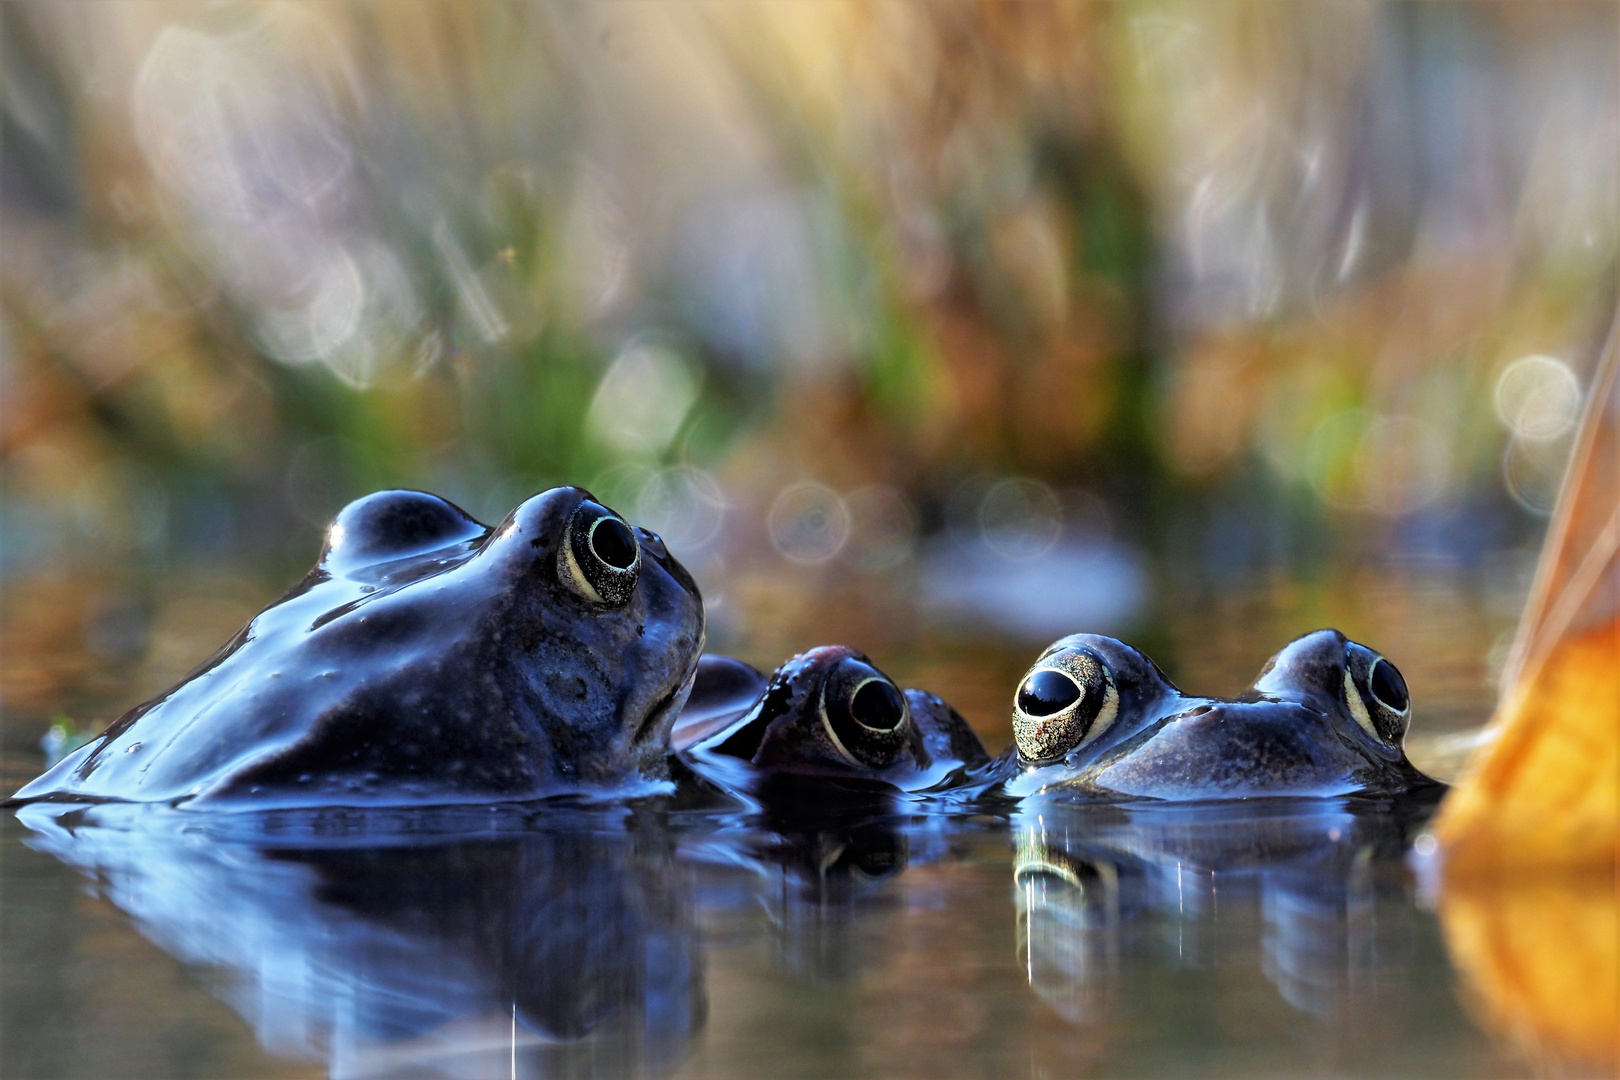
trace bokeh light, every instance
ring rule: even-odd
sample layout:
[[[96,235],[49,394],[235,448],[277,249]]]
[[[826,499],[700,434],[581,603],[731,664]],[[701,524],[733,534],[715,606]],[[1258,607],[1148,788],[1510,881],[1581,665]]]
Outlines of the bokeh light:
[[[811,565],[827,562],[840,554],[849,537],[851,520],[848,506],[836,491],[820,483],[800,482],[785,488],[772,504],[767,519],[771,540],[779,553],[793,562]]]
[[[1613,315],[1620,183],[1620,34],[1603,4],[790,4],[213,4],[108,1],[91,20],[65,2],[7,7],[0,281],[5,503],[0,557],[14,589],[93,567],[160,576],[211,558],[275,589],[306,567],[325,521],[346,500],[383,485],[434,489],[490,521],[545,485],[576,482],[664,537],[721,610],[713,642],[759,659],[827,632],[915,643],[932,634],[1025,636],[1042,616],[938,620],[907,613],[929,595],[952,612],[1027,605],[1149,632],[1196,596],[1437,566],[1482,581],[1535,546],[1560,480],[1594,356]]]
[[[311,567],[330,518],[346,501],[384,486],[434,490],[491,523],[538,489],[576,483],[666,543],[703,590],[710,647],[769,669],[803,648],[838,641],[863,650],[901,683],[941,693],[998,749],[1010,739],[1010,692],[1037,648],[1076,630],[1127,636],[1191,691],[1237,694],[1283,640],[1331,624],[1398,660],[1420,704],[1412,741],[1474,729],[1489,714],[1615,307],[1620,248],[1620,21],[1611,2],[1124,0],[1116,3],[684,2],[38,0],[0,5],[0,740],[15,761],[60,753],[187,672]],[[1323,1068],[1361,1013],[1322,1026],[1323,986],[1280,971],[1272,946],[1319,919],[1307,908],[1261,912],[1265,974],[1319,1034],[1280,1040],[1221,1014],[1249,1048],[1288,1044]],[[1081,913],[1024,907],[1030,978],[1068,1016],[1095,1003],[1065,978],[1102,955],[1044,956]],[[94,979],[117,1055],[173,1033]],[[877,1012],[884,1039],[920,1029],[948,1072],[971,1034]],[[67,1018],[83,956],[30,989],[33,1013]],[[1068,1037],[1048,1008],[999,1043],[1034,1051]],[[177,1013],[179,1055],[221,1029],[209,1018]],[[943,861],[916,847],[907,881],[937,893]],[[1007,1033],[1002,992],[955,995],[988,1006],[981,1029]],[[35,1041],[56,1055],[89,1052],[54,1023]],[[933,897],[907,914],[967,926]],[[1177,977],[1233,973],[1180,958]],[[1422,1063],[1443,1044],[1406,1039]],[[1425,1010],[1450,1000],[1425,982]],[[1428,917],[1405,911],[1396,938]]]
[[[1516,360],[1504,369],[1495,388],[1494,403],[1497,416],[1516,438],[1537,442],[1546,442],[1566,433],[1574,427],[1580,407],[1581,393],[1577,378],[1567,365],[1553,357],[1533,355]]]

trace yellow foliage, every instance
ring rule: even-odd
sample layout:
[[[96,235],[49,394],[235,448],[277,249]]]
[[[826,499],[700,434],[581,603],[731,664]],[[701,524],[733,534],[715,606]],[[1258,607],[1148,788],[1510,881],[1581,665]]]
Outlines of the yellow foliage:
[[[1620,1061],[1620,910],[1616,900],[1617,845],[1620,835],[1620,618],[1560,641],[1512,691],[1498,713],[1502,735],[1485,749],[1443,805],[1434,827],[1444,854],[1440,915],[1452,959],[1469,988],[1480,1021],[1536,1057],[1615,1067]]]
[[[1443,804],[1433,826],[1443,859],[1439,909],[1453,962],[1471,988],[1480,1020],[1556,1068],[1561,1059],[1614,1067],[1620,1064],[1620,910],[1616,900],[1616,873],[1620,868],[1620,392],[1617,388],[1616,332],[1612,334],[1598,372],[1506,676],[1504,694],[1492,724],[1498,736],[1482,749]]]
[[[1443,805],[1433,831],[1442,846],[1447,878],[1483,873],[1494,867],[1615,867],[1620,847],[1620,573],[1620,322],[1616,323],[1595,374],[1571,461],[1504,677],[1504,694],[1492,723],[1499,736],[1482,750]]]
[[[1533,674],[1513,689],[1500,712],[1501,733],[1458,784],[1435,822],[1435,834],[1445,853],[1447,877],[1480,873],[1494,867],[1613,865],[1620,853],[1620,620],[1613,620],[1558,644]]]

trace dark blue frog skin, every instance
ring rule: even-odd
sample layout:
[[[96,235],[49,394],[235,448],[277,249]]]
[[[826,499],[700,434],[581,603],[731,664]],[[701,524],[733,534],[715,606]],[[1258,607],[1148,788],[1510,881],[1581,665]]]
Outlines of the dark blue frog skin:
[[[1404,680],[1388,660],[1330,628],[1307,634],[1288,644],[1267,663],[1249,691],[1232,700],[1184,695],[1142,652],[1107,636],[1077,634],[1054,642],[1027,673],[1015,697],[1013,720],[1015,743],[995,764],[1002,794],[1018,798],[1056,792],[1072,798],[1190,800],[1282,796],[1387,795],[1438,787],[1407,760],[1402,747],[1412,707]]]
[[[668,733],[688,694],[704,639],[704,607],[693,580],[653,533],[631,528],[580,488],[564,487],[533,496],[491,529],[445,500],[422,492],[384,491],[357,500],[337,515],[316,568],[178,685],[124,715],[99,737],[20,790],[13,801],[149,801],[266,806],[402,805],[530,799],[559,793],[631,790],[668,779]]]
[[[939,792],[957,787],[968,772],[989,765],[990,757],[967,722],[939,697],[916,689],[903,690],[861,653],[841,645],[817,647],[788,660],[767,679],[750,666],[730,658],[705,656],[700,663],[695,687],[672,735],[672,745],[682,763],[699,777],[727,791],[781,803],[797,799],[819,804],[827,797]]]

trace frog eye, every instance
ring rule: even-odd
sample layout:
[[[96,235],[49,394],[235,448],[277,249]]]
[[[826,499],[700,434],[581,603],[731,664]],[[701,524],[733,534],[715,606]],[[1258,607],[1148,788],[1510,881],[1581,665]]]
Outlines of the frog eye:
[[[588,601],[619,607],[630,599],[638,578],[641,560],[640,549],[634,530],[613,512],[590,500],[585,500],[575,509],[568,522],[562,552],[563,578]]]
[[[1397,746],[1401,744],[1409,726],[1411,703],[1407,685],[1399,670],[1385,658],[1362,645],[1352,642],[1347,645],[1343,688],[1346,705],[1358,725],[1372,737]]]
[[[903,694],[892,680],[872,666],[852,657],[847,657],[836,664],[823,684],[820,713],[824,729],[838,753],[851,763],[876,768],[885,768],[897,760],[906,743],[909,732],[909,708]]]
[[[1043,656],[1024,678],[1017,692],[1012,722],[1020,758],[1027,763],[1041,763],[1054,760],[1104,733],[1114,723],[1118,710],[1118,690],[1103,660],[1088,649],[1061,649]]]

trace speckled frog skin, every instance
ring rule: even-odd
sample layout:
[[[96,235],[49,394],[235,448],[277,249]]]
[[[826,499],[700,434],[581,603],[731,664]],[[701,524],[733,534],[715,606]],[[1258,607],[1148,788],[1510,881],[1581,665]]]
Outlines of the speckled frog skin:
[[[1404,679],[1388,660],[1332,629],[1310,632],[1288,644],[1267,663],[1249,691],[1232,700],[1184,695],[1143,653],[1113,638],[1078,633],[1048,647],[1019,685],[1013,711],[1014,744],[995,764],[1005,794],[1016,797],[1055,793],[1084,798],[1224,799],[1260,796],[1395,794],[1438,785],[1408,762],[1402,747],[1412,708]]]
[[[837,645],[817,647],[788,660],[767,679],[749,665],[725,657],[707,656],[701,661],[694,691],[673,732],[673,745],[680,759],[696,774],[729,791],[768,798],[774,793],[818,798],[840,791],[851,794],[944,791],[958,786],[969,771],[988,765],[990,759],[970,725],[943,700],[922,690],[902,689],[858,651]]]
[[[668,733],[690,689],[704,638],[704,607],[692,579],[654,534],[629,526],[579,488],[556,488],[523,501],[497,526],[488,528],[442,498],[418,492],[386,490],[355,501],[338,514],[315,569],[178,685],[122,716],[99,737],[17,792],[15,799],[163,801],[191,805],[396,805],[530,799],[556,793],[613,791],[667,779]]]

